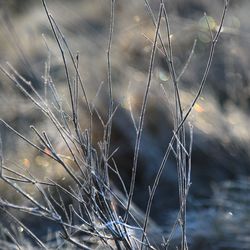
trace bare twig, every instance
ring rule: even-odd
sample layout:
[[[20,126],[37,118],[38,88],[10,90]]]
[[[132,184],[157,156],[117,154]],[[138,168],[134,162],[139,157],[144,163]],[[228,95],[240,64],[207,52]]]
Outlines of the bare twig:
[[[201,80],[199,89],[190,106],[183,118],[178,125],[176,129],[174,134],[177,134],[180,130],[187,119],[192,110],[202,91],[208,75],[211,65],[213,57],[216,44],[217,44],[220,33],[223,26],[224,21],[228,6],[228,1],[226,0],[218,30],[213,39],[211,45],[209,56],[206,67],[204,71],[203,76]],[[149,198],[145,217],[144,229],[146,232],[147,222],[151,208],[153,199],[160,180],[163,170],[165,167],[169,154],[171,150],[171,146],[175,140],[175,136],[173,135],[166,150],[160,166],[156,175],[154,183],[151,189],[151,193]]]
[[[130,185],[128,201],[126,212],[124,217],[124,221],[127,222],[128,218],[129,211],[133,196],[136,177],[137,168],[139,153],[140,146],[142,133],[145,114],[146,113],[146,109],[149,91],[151,85],[152,75],[153,68],[157,42],[158,34],[160,26],[161,18],[163,9],[163,5],[161,3],[160,7],[157,22],[157,27],[155,33],[154,41],[152,49],[149,67],[147,84],[146,87],[144,95],[143,100],[141,111],[140,118],[137,131],[136,138],[135,146],[133,163],[132,170],[132,175]]]

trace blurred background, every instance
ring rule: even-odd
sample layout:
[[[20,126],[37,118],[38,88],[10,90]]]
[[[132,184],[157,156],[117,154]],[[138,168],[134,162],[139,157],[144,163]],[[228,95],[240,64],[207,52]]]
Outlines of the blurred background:
[[[249,131],[250,95],[250,21],[249,16],[250,2],[246,0],[231,1],[221,36],[217,45],[213,62],[204,90],[189,118],[189,122],[194,126],[194,136],[192,162],[192,184],[188,201],[188,235],[191,249],[250,249],[250,165],[250,135]],[[112,149],[119,148],[115,155],[116,162],[127,187],[129,186],[135,139],[135,131],[131,116],[131,110],[136,122],[138,119],[143,95],[146,84],[154,29],[151,17],[143,1],[117,1],[115,5],[115,23],[112,47],[112,74],[115,102],[120,105],[114,118],[112,141]],[[63,63],[43,8],[39,1],[0,0],[0,64],[5,65],[7,61],[26,79],[32,82],[40,94],[44,97],[44,80],[45,64],[50,56],[51,74],[59,94],[67,109],[67,90]],[[74,54],[80,53],[80,71],[90,100],[94,100],[97,109],[103,116],[107,115],[107,59],[106,54],[109,33],[110,1],[86,0],[47,0],[48,8],[65,36]],[[189,0],[167,1],[175,68],[178,76],[186,64],[196,38],[197,41],[192,58],[179,84],[183,109],[187,110],[198,89],[208,59],[211,39],[207,24],[212,28],[218,26],[225,1]],[[152,184],[173,131],[173,86],[165,59],[159,48],[156,57],[142,141],[134,202],[144,211],[146,207],[148,195],[148,186]],[[55,129],[35,106],[21,94],[15,86],[1,72],[0,77],[0,117],[26,136],[36,141],[29,126],[33,125],[48,132],[63,155],[66,146],[55,136]],[[11,164],[17,163],[28,168],[41,178],[49,177],[63,180],[64,173],[14,135],[2,125],[1,132],[5,161]],[[167,236],[173,224],[179,208],[176,166],[173,155],[167,163],[153,204],[151,217]],[[96,118],[94,136],[96,144],[102,137],[102,129],[100,121]],[[156,17],[160,0],[151,0],[149,3]],[[84,106],[81,115],[82,127],[86,125],[87,113]],[[1,195],[9,197],[4,186],[1,190]],[[167,45],[166,32],[162,32],[164,40]],[[118,181],[114,178],[113,182],[119,186]]]

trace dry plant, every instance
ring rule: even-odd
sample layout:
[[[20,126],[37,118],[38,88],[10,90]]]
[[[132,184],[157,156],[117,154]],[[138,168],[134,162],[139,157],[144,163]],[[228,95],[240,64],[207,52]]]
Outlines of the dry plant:
[[[11,248],[21,249],[26,246],[28,248],[35,244],[40,248],[48,249],[53,248],[71,248],[91,249],[95,246],[110,249],[149,249],[162,248],[166,249],[170,248],[172,238],[178,227],[181,232],[181,239],[179,249],[188,249],[186,226],[186,216],[187,198],[191,183],[191,160],[193,136],[192,125],[186,126],[187,120],[203,89],[209,72],[217,42],[222,29],[225,16],[228,6],[228,0],[226,0],[220,22],[216,29],[210,29],[208,19],[207,24],[211,39],[210,52],[198,90],[188,109],[184,112],[178,85],[190,62],[195,49],[195,42],[188,59],[179,75],[176,72],[172,48],[171,33],[167,10],[167,4],[162,0],[160,1],[158,14],[156,17],[150,6],[149,1],[145,0],[145,4],[152,19],[155,29],[149,64],[148,75],[139,118],[137,124],[131,113],[136,133],[136,137],[130,185],[127,189],[113,158],[116,152],[110,152],[112,127],[112,120],[119,107],[114,100],[112,85],[112,40],[115,22],[115,0],[110,0],[110,29],[107,50],[107,79],[109,104],[106,119],[99,114],[94,102],[89,100],[79,70],[79,57],[72,52],[61,30],[48,10],[45,0],[41,0],[59,49],[61,53],[69,95],[69,112],[65,107],[61,97],[59,97],[50,72],[50,53],[48,48],[48,60],[46,64],[44,78],[44,96],[33,87],[32,83],[23,78],[12,65],[7,62],[6,66],[1,66],[1,70],[16,86],[52,123],[68,151],[68,156],[71,160],[70,164],[56,149],[46,131],[39,131],[35,126],[30,127],[40,142],[36,143],[21,134],[3,120],[0,122],[32,147],[56,162],[55,167],[62,167],[65,171],[65,175],[71,179],[70,185],[64,186],[48,177],[46,181],[41,181],[26,169],[14,170],[6,165],[2,152],[3,142],[1,142],[0,165],[0,178],[22,197],[23,203],[0,199],[0,209],[23,230],[28,238],[32,239],[29,244],[28,239],[22,240],[16,236],[13,230],[6,228],[5,239],[1,245]],[[153,74],[155,58],[158,49],[163,54],[169,69],[174,89],[175,106],[173,111],[174,117],[174,129],[154,181],[149,188],[149,195],[145,214],[141,215],[137,213],[133,203],[139,155],[148,100]],[[151,208],[158,185],[171,153],[175,156],[178,176],[179,202],[179,212],[175,223],[169,236],[162,235],[162,241],[155,242],[157,232],[151,230],[153,224],[150,220]],[[53,240],[45,240],[38,236],[16,215],[16,211],[41,218],[45,221],[50,221],[58,226],[60,235],[51,236]],[[94,116],[98,117],[103,127],[103,139],[95,146],[93,142],[93,129]],[[82,128],[79,119],[83,107],[88,113],[88,124],[87,128]],[[109,177],[111,172],[117,176],[124,190],[119,191],[114,187]],[[74,67],[74,73],[70,72],[69,63]],[[30,194],[29,189],[35,189],[37,194]],[[162,33],[167,33],[167,42],[163,38]],[[162,86],[164,92],[169,91]],[[189,133],[185,132],[189,127]],[[69,204],[65,201],[71,200]]]

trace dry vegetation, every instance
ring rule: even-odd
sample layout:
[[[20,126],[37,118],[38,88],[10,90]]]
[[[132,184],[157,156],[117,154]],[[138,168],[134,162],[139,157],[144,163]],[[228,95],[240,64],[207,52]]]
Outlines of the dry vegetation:
[[[248,130],[249,118],[249,74],[247,66],[250,62],[248,9],[250,5],[248,1],[231,2],[229,8],[227,1],[168,1],[112,1],[82,1],[42,0],[40,4],[28,1],[21,5],[15,0],[1,3],[0,49],[1,60],[0,95],[1,141],[0,164],[1,181],[0,204],[0,249],[81,249],[223,249],[250,249],[249,194],[249,157],[250,135]]]

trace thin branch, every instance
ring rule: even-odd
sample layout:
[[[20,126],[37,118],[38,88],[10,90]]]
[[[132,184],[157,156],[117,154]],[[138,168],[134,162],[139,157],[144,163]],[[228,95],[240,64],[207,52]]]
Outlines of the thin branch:
[[[218,30],[211,44],[211,46],[209,56],[207,63],[198,91],[189,108],[182,120],[179,124],[174,134],[177,134],[178,132],[182,127],[184,123],[187,119],[194,106],[198,99],[204,87],[211,65],[214,53],[215,47],[218,41],[218,39],[222,29],[229,2],[230,1],[226,0]],[[149,198],[145,217],[144,230],[146,231],[147,226],[153,199],[160,180],[161,176],[166,164],[169,154],[171,150],[171,146],[173,143],[175,139],[175,135],[173,135],[169,143],[169,145],[165,153],[158,171],[154,181],[154,183],[151,190],[152,190]]]
[[[11,217],[14,221],[22,227],[27,234],[33,238],[38,245],[44,249],[48,249],[40,239],[30,230],[17,218],[12,214],[5,209],[3,209],[0,205],[0,210],[4,211],[7,215]]]
[[[126,223],[128,219],[128,215],[133,196],[134,192],[137,168],[139,153],[140,146],[142,133],[147,104],[149,91],[151,84],[154,61],[155,57],[157,40],[160,27],[161,18],[163,9],[163,5],[161,3],[160,7],[157,22],[157,28],[156,26],[154,41],[152,49],[149,67],[147,84],[146,87],[144,95],[143,100],[141,111],[136,138],[135,146],[133,163],[132,170],[132,175],[130,185],[129,194],[126,212],[124,218],[125,223]]]

